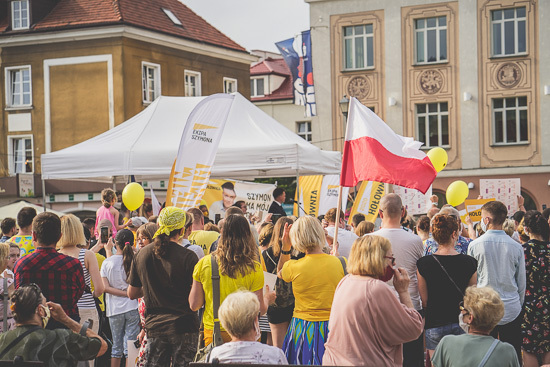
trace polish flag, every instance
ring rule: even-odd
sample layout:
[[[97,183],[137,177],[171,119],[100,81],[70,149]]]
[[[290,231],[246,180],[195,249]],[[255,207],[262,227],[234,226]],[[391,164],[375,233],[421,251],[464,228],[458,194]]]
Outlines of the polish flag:
[[[343,157],[340,184],[345,187],[355,186],[360,181],[375,181],[393,184],[417,190],[425,194],[436,177],[437,173],[430,160],[424,152],[420,150],[422,144],[409,137],[403,137],[394,133],[392,129],[372,111],[360,103],[357,99],[352,97],[350,103]]]

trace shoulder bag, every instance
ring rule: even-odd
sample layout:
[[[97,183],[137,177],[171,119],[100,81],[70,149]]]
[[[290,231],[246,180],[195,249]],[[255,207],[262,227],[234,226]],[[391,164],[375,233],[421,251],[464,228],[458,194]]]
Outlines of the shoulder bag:
[[[201,326],[199,332],[199,336],[196,356],[195,354],[194,362],[204,362],[208,357],[212,349],[223,344],[223,340],[221,336],[221,331],[220,322],[218,318],[218,311],[220,304],[220,278],[218,266],[215,256],[211,255],[212,282],[213,292],[213,315],[214,321],[213,342],[207,346],[204,346],[204,324],[201,319]]]
[[[496,347],[498,345],[499,341],[498,339],[495,339],[491,345],[487,352],[478,366],[479,367],[483,367],[486,363]]]
[[[432,256],[439,265],[448,278],[452,283],[460,294],[464,297],[464,293],[462,291],[456,284],[452,278],[450,276],[446,270],[440,262],[435,255],[432,254]]]

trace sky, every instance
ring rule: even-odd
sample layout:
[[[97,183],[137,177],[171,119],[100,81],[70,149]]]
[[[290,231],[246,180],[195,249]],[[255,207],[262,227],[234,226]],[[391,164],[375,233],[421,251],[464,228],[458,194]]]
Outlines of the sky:
[[[309,29],[309,5],[302,0],[179,0],[216,28],[249,51],[255,49],[278,52],[275,43],[293,37],[302,31]]]

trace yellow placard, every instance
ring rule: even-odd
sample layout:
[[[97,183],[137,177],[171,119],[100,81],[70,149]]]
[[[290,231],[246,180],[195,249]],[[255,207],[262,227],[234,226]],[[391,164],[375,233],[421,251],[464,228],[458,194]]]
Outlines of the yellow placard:
[[[466,213],[460,217],[465,224],[465,219],[468,213],[473,223],[480,222],[481,220],[481,207],[486,203],[491,201],[495,201],[494,197],[489,199],[469,199],[465,200],[464,204],[466,209]]]
[[[380,199],[384,196],[384,183],[364,181],[362,182],[349,216],[348,223],[351,224],[352,219],[355,214],[360,213],[364,214],[366,221],[374,222],[378,216]]]

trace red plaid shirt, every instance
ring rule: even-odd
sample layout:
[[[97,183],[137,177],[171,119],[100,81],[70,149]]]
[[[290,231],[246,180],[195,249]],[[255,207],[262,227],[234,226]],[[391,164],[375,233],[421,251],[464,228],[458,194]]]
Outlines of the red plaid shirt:
[[[37,284],[48,301],[59,303],[63,308],[69,317],[74,318],[79,316],[77,302],[81,297],[85,289],[85,284],[83,270],[80,261],[76,258],[59,253],[52,247],[38,247],[35,252],[20,259],[16,264],[14,269],[15,277],[15,287],[17,288],[21,285],[32,283]]]

